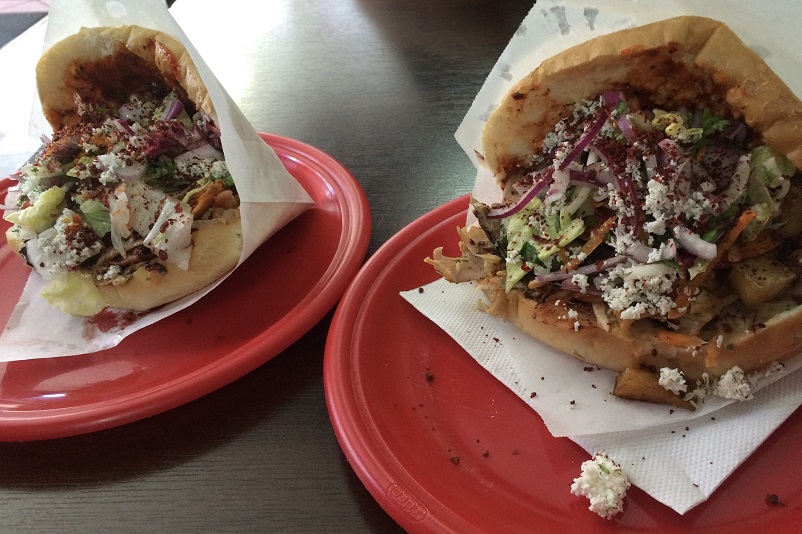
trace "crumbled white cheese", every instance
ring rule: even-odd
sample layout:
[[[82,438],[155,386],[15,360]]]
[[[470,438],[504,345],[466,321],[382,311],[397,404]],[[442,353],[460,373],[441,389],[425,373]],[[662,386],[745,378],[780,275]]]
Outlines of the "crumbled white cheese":
[[[204,158],[199,158],[195,157],[185,161],[180,161],[176,162],[176,170],[180,173],[200,178],[209,177],[212,179],[222,179],[228,176],[228,171],[225,162],[210,157]]]
[[[589,280],[587,275],[581,274],[574,274],[571,279],[572,283],[576,285],[579,289],[581,293],[586,293],[589,284]]]
[[[625,320],[638,319],[647,315],[666,315],[677,305],[669,296],[678,277],[677,273],[662,274],[644,278],[627,278],[628,269],[632,267],[632,262],[623,262],[611,269],[608,273],[597,278],[597,286],[602,292],[602,298],[613,311],[620,312],[620,317]]]
[[[110,153],[97,156],[97,161],[104,167],[98,180],[104,185],[119,181],[116,174],[117,170],[125,167],[125,163],[121,157],[114,153]]]
[[[695,405],[697,400],[702,400],[710,394],[712,389],[709,379],[708,373],[703,373],[701,381],[697,381],[694,389],[689,392],[685,395],[684,400],[689,401]]]
[[[660,369],[660,374],[658,383],[665,389],[673,393],[678,395],[687,391],[687,384],[684,375],[679,370],[666,367]]]
[[[73,235],[69,241],[67,235],[68,228],[75,224],[76,213],[69,209],[65,208],[61,216],[57,219],[52,227],[39,234],[36,239],[37,243],[36,249],[40,250],[40,256],[36,261],[46,272],[54,274],[67,269],[78,267],[82,262],[100,252],[104,245],[98,240],[90,244],[83,242],[78,235]]]
[[[583,462],[581,466],[581,475],[572,482],[571,491],[574,495],[587,497],[590,502],[589,509],[604,518],[609,519],[623,510],[623,501],[630,486],[627,476],[620,467],[604,453],[598,453],[590,460]]]
[[[111,265],[103,275],[102,278],[106,280],[112,280],[118,277],[122,274],[122,268],[118,265]]]
[[[720,377],[714,387],[714,394],[722,398],[733,399],[741,401],[752,399],[751,387],[749,382],[743,371],[740,367],[735,366]]]
[[[775,362],[771,362],[767,368],[757,374],[761,374],[767,378],[779,374],[785,371],[785,365],[782,363],[774,361]],[[758,375],[758,380],[760,377]]]

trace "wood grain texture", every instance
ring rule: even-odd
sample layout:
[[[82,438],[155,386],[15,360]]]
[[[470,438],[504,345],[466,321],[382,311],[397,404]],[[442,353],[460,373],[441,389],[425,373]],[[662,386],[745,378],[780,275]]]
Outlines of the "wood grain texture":
[[[210,3],[196,14],[197,20],[218,20],[217,31],[208,32],[208,26],[184,28],[257,130],[298,139],[326,151],[347,167],[363,186],[371,206],[373,222],[369,254],[414,219],[471,189],[475,171],[452,136],[488,73],[532,5],[532,1],[445,0],[316,2],[280,0],[264,4],[259,1]],[[330,315],[282,354],[241,379],[201,399],[149,419],[93,434],[41,442],[0,444],[0,518],[3,532],[194,532],[247,531],[270,532],[393,532],[401,530],[360,483],[340,450],[328,417],[323,390],[322,362]],[[223,10],[239,9],[241,18],[262,17],[264,32],[243,31]],[[279,12],[282,18],[278,26],[267,22]]]

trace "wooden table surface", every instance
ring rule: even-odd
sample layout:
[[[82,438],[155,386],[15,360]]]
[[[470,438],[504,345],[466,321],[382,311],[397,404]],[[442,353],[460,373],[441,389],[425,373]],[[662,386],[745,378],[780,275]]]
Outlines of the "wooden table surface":
[[[488,73],[532,5],[532,1],[442,0],[353,0],[332,2],[297,0],[193,2],[193,20],[202,21],[184,29],[256,129],[300,140],[331,154],[352,172],[366,192],[374,219],[368,254],[417,217],[470,190],[475,175],[471,164],[454,139],[454,133]],[[280,532],[392,532],[400,530],[361,484],[339,447],[330,422],[324,395],[322,364],[331,313],[291,347],[246,376],[198,400],[148,419],[86,435],[45,441],[0,444],[0,531],[139,532],[259,531]],[[3,43],[37,18],[22,15],[0,15]]]

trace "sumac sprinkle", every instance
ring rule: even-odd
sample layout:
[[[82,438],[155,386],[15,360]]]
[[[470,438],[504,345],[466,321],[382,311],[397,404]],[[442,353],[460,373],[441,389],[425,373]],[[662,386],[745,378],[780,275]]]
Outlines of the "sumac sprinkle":
[[[460,457],[458,456],[452,456],[450,459],[451,463],[455,464],[456,465],[460,463]]]
[[[766,497],[766,503],[772,506],[782,506],[785,504],[781,503],[777,494],[768,494]]]
[[[520,100],[525,98],[526,96],[525,94],[518,92],[516,92],[512,94],[512,98],[515,100]]]
[[[425,374],[425,378],[427,382],[432,382],[434,378],[434,376],[432,372],[428,372],[428,370]]]

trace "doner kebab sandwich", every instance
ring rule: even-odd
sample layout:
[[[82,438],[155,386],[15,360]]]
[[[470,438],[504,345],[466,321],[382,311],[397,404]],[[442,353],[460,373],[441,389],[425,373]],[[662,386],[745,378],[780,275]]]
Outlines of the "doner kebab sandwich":
[[[166,34],[136,26],[87,28],[49,48],[36,66],[37,87],[44,115],[55,131],[40,153],[18,173],[19,193],[16,209],[4,216],[12,224],[6,234],[9,247],[49,282],[41,293],[50,303],[73,315],[92,316],[108,306],[125,310],[145,311],[175,300],[210,284],[238,264],[242,243],[238,195],[223,155],[215,110],[197,70],[183,45]]]
[[[616,395],[691,408],[711,387],[726,397],[748,398],[748,388],[741,387],[752,374],[774,371],[802,349],[802,107],[802,103],[774,72],[723,23],[707,18],[684,16],[604,35],[564,51],[547,60],[510,90],[484,126],[482,159],[503,190],[504,202],[490,206],[471,199],[478,223],[459,230],[461,256],[447,258],[439,247],[428,260],[445,279],[458,283],[472,281],[484,294],[483,308],[538,339],[585,362],[619,372]]]

